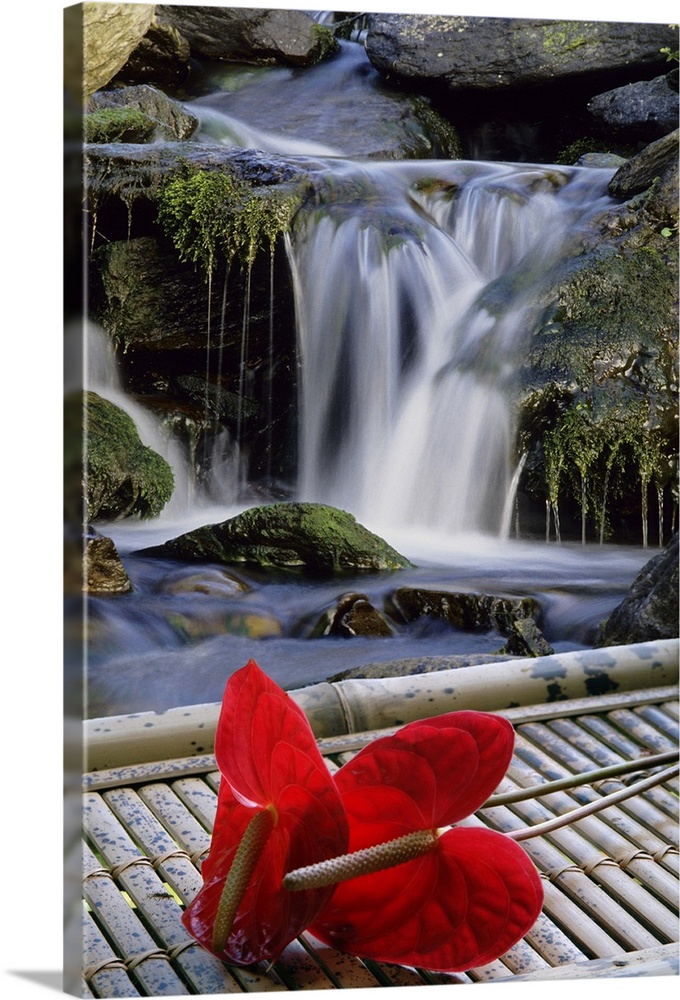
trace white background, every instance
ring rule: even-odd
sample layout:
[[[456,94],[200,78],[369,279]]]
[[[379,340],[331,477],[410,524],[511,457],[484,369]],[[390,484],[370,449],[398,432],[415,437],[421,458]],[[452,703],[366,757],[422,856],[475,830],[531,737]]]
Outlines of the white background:
[[[2,55],[1,168],[2,320],[0,324],[2,390],[2,557],[0,571],[2,581],[0,669],[3,677],[0,800],[2,843],[0,848],[1,946],[0,992],[8,1000],[45,997],[61,991],[62,943],[62,801],[61,400],[62,395],[61,240],[61,51],[63,3],[56,0],[8,0],[0,15]],[[678,22],[677,0],[656,0],[635,4],[622,0],[463,0],[448,3],[371,0],[368,10],[489,16]],[[659,999],[676,993],[677,980],[670,977],[652,980],[605,980],[548,986],[551,999],[586,989],[621,1000],[653,991]],[[477,985],[474,992],[499,990],[510,999],[545,996],[545,985]],[[281,3],[252,0],[224,6],[271,6],[322,9],[309,1]],[[328,8],[357,10],[357,3],[339,1]]]

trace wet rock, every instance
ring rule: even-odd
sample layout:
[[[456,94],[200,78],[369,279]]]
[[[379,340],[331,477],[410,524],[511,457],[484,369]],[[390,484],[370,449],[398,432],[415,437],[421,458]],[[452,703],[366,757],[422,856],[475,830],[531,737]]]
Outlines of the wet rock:
[[[386,607],[389,613],[405,622],[411,622],[423,616],[435,616],[462,630],[479,631],[494,629],[505,635],[509,634],[515,622],[522,619],[537,617],[540,612],[539,603],[532,597],[513,598],[470,593],[443,592],[412,588],[400,588],[389,596]]]
[[[122,68],[151,25],[154,14],[154,4],[86,3],[83,8],[83,93],[90,94],[109,83]]]
[[[672,200],[668,199],[669,212],[674,208],[677,220],[677,194],[678,156],[680,131],[677,127],[674,131],[648,145],[619,168],[610,182],[609,191],[613,198],[629,199],[649,188],[658,178],[664,188],[668,187],[673,194]]]
[[[534,86],[587,77],[597,78],[606,73],[625,73],[629,79],[639,79],[649,75],[652,69],[664,70],[664,57],[659,50],[664,46],[677,46],[675,32],[666,25],[648,24],[533,20],[435,15],[374,14],[369,16],[369,28],[366,43],[367,52],[372,64],[389,78],[397,78],[412,85],[434,85],[445,91],[502,91],[514,87]]]
[[[650,142],[677,129],[679,110],[678,75],[675,71],[650,81],[637,81],[596,96],[587,104],[588,111],[596,123],[606,129],[608,134],[613,130],[624,131],[630,135]]]
[[[224,522],[204,526],[146,551],[152,554],[182,559],[232,563],[252,563],[267,567],[292,568],[310,572],[328,574],[360,570],[373,571],[408,567],[411,563],[381,539],[356,522],[353,516],[343,511],[321,504],[284,502],[251,508]]]
[[[86,538],[84,548],[84,580],[87,593],[96,594],[126,593],[132,590],[132,585],[124,566],[119,556],[113,540],[98,533],[92,533]]]
[[[606,169],[618,168],[627,162],[626,158],[613,153],[589,152],[579,156],[575,165],[595,168]]]
[[[419,658],[409,658],[381,663],[373,663],[343,671],[328,678],[329,683],[351,679],[368,679],[411,676],[427,673],[460,668],[488,663],[494,663],[514,659],[511,655],[499,653],[497,654],[482,654],[439,656],[426,656]]]
[[[552,655],[554,651],[537,625],[533,618],[528,617],[513,621],[510,627],[508,641],[499,652],[503,654],[509,654],[514,656],[533,657]]]
[[[157,13],[168,23],[174,26],[189,42],[192,52],[199,57],[260,65],[280,64],[298,66],[309,66],[337,49],[332,31],[316,23],[310,15],[302,11],[269,9],[251,9],[157,5]]]
[[[393,635],[393,630],[384,617],[375,608],[364,594],[349,593],[340,597],[335,605],[323,614],[310,633],[311,639],[329,635],[348,637],[354,636],[371,637],[388,637]]]
[[[206,567],[197,572],[189,572],[183,571],[171,578],[164,577],[160,588],[161,592],[175,595],[182,594],[201,594],[210,597],[231,597],[246,592],[251,589],[247,584],[224,571],[213,567]]]
[[[186,640],[206,640],[218,635],[238,636],[254,640],[280,638],[283,632],[280,622],[273,616],[258,613],[226,610],[223,606],[210,602],[210,607],[183,611],[174,611],[168,614],[167,619],[170,625]]]
[[[172,495],[174,484],[172,469],[164,458],[142,443],[132,418],[117,406],[93,392],[86,392],[84,398],[87,426],[86,481],[86,504],[88,521],[115,520],[134,515],[151,518],[160,512]],[[83,399],[77,392],[67,399],[67,407],[77,414],[82,413]]]
[[[137,112],[153,123],[155,137],[175,141],[187,140],[194,132],[198,125],[198,119],[186,111],[179,102],[173,100],[154,87],[145,84],[99,91],[92,95],[87,102],[85,120],[86,124],[90,113],[113,109]],[[134,141],[122,138],[108,141]]]
[[[679,619],[679,601],[678,597],[679,581],[678,560],[679,554],[678,533],[676,533],[663,551],[649,561],[641,570],[627,595],[601,627],[595,645],[599,647],[644,642],[680,636]]]

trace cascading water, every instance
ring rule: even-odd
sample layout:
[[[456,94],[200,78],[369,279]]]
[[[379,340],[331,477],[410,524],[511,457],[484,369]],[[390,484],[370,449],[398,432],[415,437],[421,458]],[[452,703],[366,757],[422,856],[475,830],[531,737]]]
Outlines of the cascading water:
[[[316,207],[300,220],[288,245],[295,286],[301,373],[299,497],[344,507],[371,526],[429,528],[447,535],[462,532],[504,533],[517,483],[511,394],[531,325],[531,297],[571,231],[604,206],[609,172],[571,168],[461,162],[360,165],[344,162],[334,164],[334,182],[321,211]],[[503,308],[485,306],[483,292],[505,275],[520,289]]]
[[[121,521],[102,527],[115,541],[135,589],[123,598],[90,597],[89,712],[99,716],[221,700],[226,674],[253,657],[283,687],[300,687],[356,666],[423,656],[497,654],[501,636],[461,631],[436,622],[395,623],[392,638],[309,639],[311,627],[344,590],[364,593],[375,608],[384,608],[395,586],[536,597],[542,608],[541,629],[556,651],[591,644],[596,627],[618,602],[647,556],[632,547],[551,545],[509,537],[524,458],[516,452],[513,397],[545,273],[581,225],[606,205],[610,170],[453,160],[422,146],[413,155],[434,158],[390,161],[389,134],[372,143],[371,128],[380,131],[384,84],[360,46],[343,42],[339,56],[299,72],[281,67],[216,68],[215,88],[186,105],[202,122],[192,141],[254,147],[291,160],[309,175],[312,196],[286,239],[294,290],[298,343],[297,365],[291,363],[289,313],[274,312],[274,281],[270,269],[268,330],[260,318],[259,340],[249,328],[251,299],[245,295],[242,320],[231,299],[236,276],[228,273],[206,323],[204,405],[194,414],[189,447],[173,443],[162,424],[122,392],[109,351],[95,331],[89,343],[88,386],[122,406],[136,421],[142,440],[171,461],[177,485],[173,501],[153,523]],[[281,495],[342,506],[414,562],[412,569],[323,581],[235,567],[197,566],[148,556],[143,548]],[[228,425],[212,393],[227,378],[230,390],[245,389]],[[291,495],[291,398],[283,392],[294,393],[299,405],[297,483]],[[258,440],[246,433],[246,402],[260,408],[263,426]],[[287,369],[284,391],[275,377],[282,337],[296,380]]]

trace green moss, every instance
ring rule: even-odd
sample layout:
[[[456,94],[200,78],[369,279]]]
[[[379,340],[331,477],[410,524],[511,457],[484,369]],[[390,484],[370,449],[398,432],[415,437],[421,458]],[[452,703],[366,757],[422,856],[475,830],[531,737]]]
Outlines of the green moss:
[[[149,141],[157,128],[157,123],[151,118],[139,110],[124,108],[105,108],[83,115],[84,138],[87,143],[100,143],[131,142],[136,143]]]
[[[543,41],[543,46],[546,51],[552,54],[559,55],[572,52],[586,44],[591,40],[587,30],[591,25],[587,22],[556,21],[547,23],[542,27]]]
[[[648,490],[655,485],[661,494],[672,478],[677,446],[677,263],[665,240],[639,228],[561,263],[548,296],[549,303],[533,341],[526,366],[528,392],[521,411],[519,445],[528,455],[525,483],[532,496],[546,498],[555,514],[559,503],[576,502],[584,518],[592,519],[600,539],[608,536],[610,510],[620,519],[640,508],[645,525]]]
[[[317,62],[338,51],[339,46],[334,33],[330,28],[314,21],[311,28],[312,36],[315,40],[315,44],[312,61]]]
[[[410,563],[383,540],[362,526],[348,513],[326,505],[310,503],[288,503],[284,502],[249,509],[229,520],[219,524],[207,525],[165,543],[161,551],[184,558],[215,561],[256,563],[262,566],[295,569],[316,573],[331,573],[390,570],[408,567]]]
[[[258,253],[267,247],[271,253],[278,235],[286,232],[301,202],[300,195],[275,187],[256,188],[228,173],[212,171],[198,171],[187,176],[175,177],[159,194],[159,220],[177,248],[181,259],[201,265],[210,275],[219,256],[229,260],[236,258],[247,267],[251,267]]]

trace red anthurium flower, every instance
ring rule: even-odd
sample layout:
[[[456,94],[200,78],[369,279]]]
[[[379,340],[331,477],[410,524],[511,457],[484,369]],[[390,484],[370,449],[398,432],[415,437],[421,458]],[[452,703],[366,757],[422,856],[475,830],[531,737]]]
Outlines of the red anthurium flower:
[[[498,785],[510,762],[515,736],[508,721],[490,714],[461,711],[407,725],[395,735],[375,741],[340,769],[335,778],[350,825],[350,853],[402,837],[398,849],[407,860],[390,862],[398,866],[358,876],[338,884],[331,901],[309,929],[317,938],[342,950],[367,958],[439,970],[460,971],[487,963],[503,954],[525,934],[539,915],[544,897],[537,871],[521,847],[503,834],[474,827],[450,827],[477,810]]]
[[[333,887],[291,893],[281,886],[285,872],[344,853],[347,849],[347,824],[340,796],[317,747],[313,733],[302,710],[251,661],[231,677],[226,688],[215,740],[216,760],[222,776],[210,853],[202,864],[203,887],[182,916],[185,926],[202,945],[225,961],[243,965],[276,958],[285,946],[316,918],[333,893]]]

